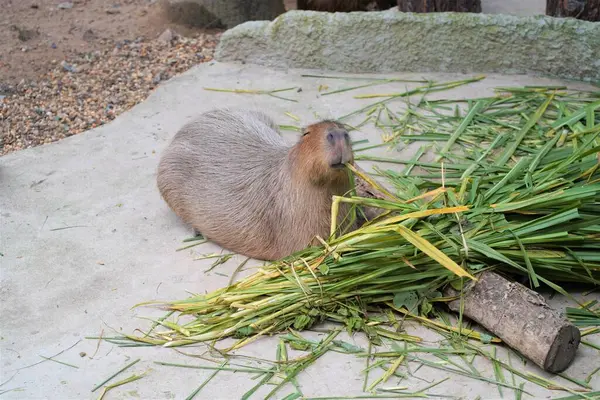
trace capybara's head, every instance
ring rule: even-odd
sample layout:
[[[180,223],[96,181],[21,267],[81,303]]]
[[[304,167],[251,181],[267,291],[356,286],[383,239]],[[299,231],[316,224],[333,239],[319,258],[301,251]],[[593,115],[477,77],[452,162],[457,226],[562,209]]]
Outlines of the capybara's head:
[[[329,167],[335,169],[339,169],[344,168],[345,164],[353,162],[353,155],[351,142],[348,130],[343,124],[333,121],[326,120],[307,126],[303,133],[303,140],[311,144],[316,152],[315,155],[321,157],[323,162]]]
[[[345,164],[354,163],[350,137],[348,131],[344,125],[335,121],[326,120],[308,126],[304,129],[300,147],[303,160],[303,164],[307,166],[310,174],[313,181],[323,182],[337,180],[342,176],[346,176]]]

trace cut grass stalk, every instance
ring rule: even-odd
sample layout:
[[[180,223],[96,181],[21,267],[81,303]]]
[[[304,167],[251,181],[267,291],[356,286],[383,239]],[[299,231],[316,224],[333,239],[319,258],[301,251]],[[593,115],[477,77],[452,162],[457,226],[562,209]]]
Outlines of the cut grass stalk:
[[[53,358],[43,357],[45,356],[39,356],[42,358],[46,360],[55,362],[63,365],[68,366],[72,368],[78,369],[79,367],[75,365],[71,364],[61,361],[57,360]]]
[[[188,396],[185,400],[192,400],[209,382],[222,370],[220,369],[216,369],[203,383]],[[220,367],[224,367],[227,363],[225,360],[220,366]]]
[[[121,369],[106,379],[96,386],[91,390],[92,393],[107,383],[114,378],[140,361],[140,359],[137,359],[130,363],[129,363]]]
[[[284,92],[298,89],[297,87],[293,87],[280,89],[268,90],[243,89],[231,89],[209,88],[204,87],[204,90],[211,91],[231,93],[240,94],[249,94],[266,95],[277,98],[283,100],[294,102],[298,102],[297,100],[293,99],[286,98],[275,94],[276,93]]]
[[[406,97],[419,93],[428,93],[436,91],[441,91],[478,81],[485,77],[481,76],[475,78],[438,84],[431,84],[419,87],[414,89],[399,93],[380,95],[381,94],[373,95],[354,96],[358,98],[386,97],[386,99],[378,101],[341,117],[339,119],[340,121],[349,117],[366,111],[395,99]]]
[[[133,375],[121,381],[119,381],[115,383],[104,387],[102,392],[98,399],[98,400],[102,400],[107,393],[109,391],[117,387],[136,381],[143,378],[145,375],[146,377],[147,372],[144,373],[140,375]]]
[[[419,80],[407,80],[391,78],[390,79],[376,80],[365,84],[354,86],[342,88],[335,90],[327,92],[321,93],[322,96],[329,95],[346,92],[352,90],[380,85],[385,84],[397,82],[414,83],[427,83],[427,81]]]
[[[479,99],[469,111],[466,116],[456,130],[448,140],[440,152],[441,153],[436,160],[436,162],[442,161],[441,160],[454,144],[460,135],[465,132],[465,131],[469,125],[478,113],[486,106],[487,102]]]
[[[213,370],[222,371],[236,372],[243,373],[267,373],[271,370],[266,369],[256,368],[237,368],[220,366],[214,367],[210,366],[192,365],[175,363],[161,362],[153,362],[158,365],[175,367],[195,369]]]

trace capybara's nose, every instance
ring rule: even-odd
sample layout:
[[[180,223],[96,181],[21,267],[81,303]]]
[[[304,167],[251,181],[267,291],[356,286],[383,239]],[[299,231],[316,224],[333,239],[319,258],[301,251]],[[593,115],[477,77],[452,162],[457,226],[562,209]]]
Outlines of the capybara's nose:
[[[334,167],[344,167],[344,164],[348,163],[353,161],[353,157],[352,152],[349,136],[347,131],[342,129],[332,129],[328,134],[328,140],[333,147],[333,155],[331,165]]]

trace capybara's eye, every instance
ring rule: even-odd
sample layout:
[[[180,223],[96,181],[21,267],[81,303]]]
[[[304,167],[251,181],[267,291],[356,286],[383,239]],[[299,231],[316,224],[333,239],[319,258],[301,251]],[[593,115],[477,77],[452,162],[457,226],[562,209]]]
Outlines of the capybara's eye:
[[[328,141],[331,143],[333,143],[334,140],[332,132],[331,134],[330,132],[327,136]]]

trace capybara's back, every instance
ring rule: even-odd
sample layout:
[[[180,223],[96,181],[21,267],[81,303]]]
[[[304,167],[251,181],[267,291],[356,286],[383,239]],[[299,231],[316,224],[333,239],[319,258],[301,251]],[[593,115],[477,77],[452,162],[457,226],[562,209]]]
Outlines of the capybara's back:
[[[163,198],[180,218],[210,240],[230,250],[258,259],[278,259],[307,246],[315,235],[327,235],[330,224],[330,207],[332,194],[342,194],[350,188],[346,172],[340,170],[340,162],[352,161],[351,153],[329,170],[323,170],[317,148],[302,147],[303,139],[294,147],[288,146],[282,138],[275,123],[267,116],[257,111],[220,109],[207,112],[187,124],[176,134],[159,163],[157,183]]]

